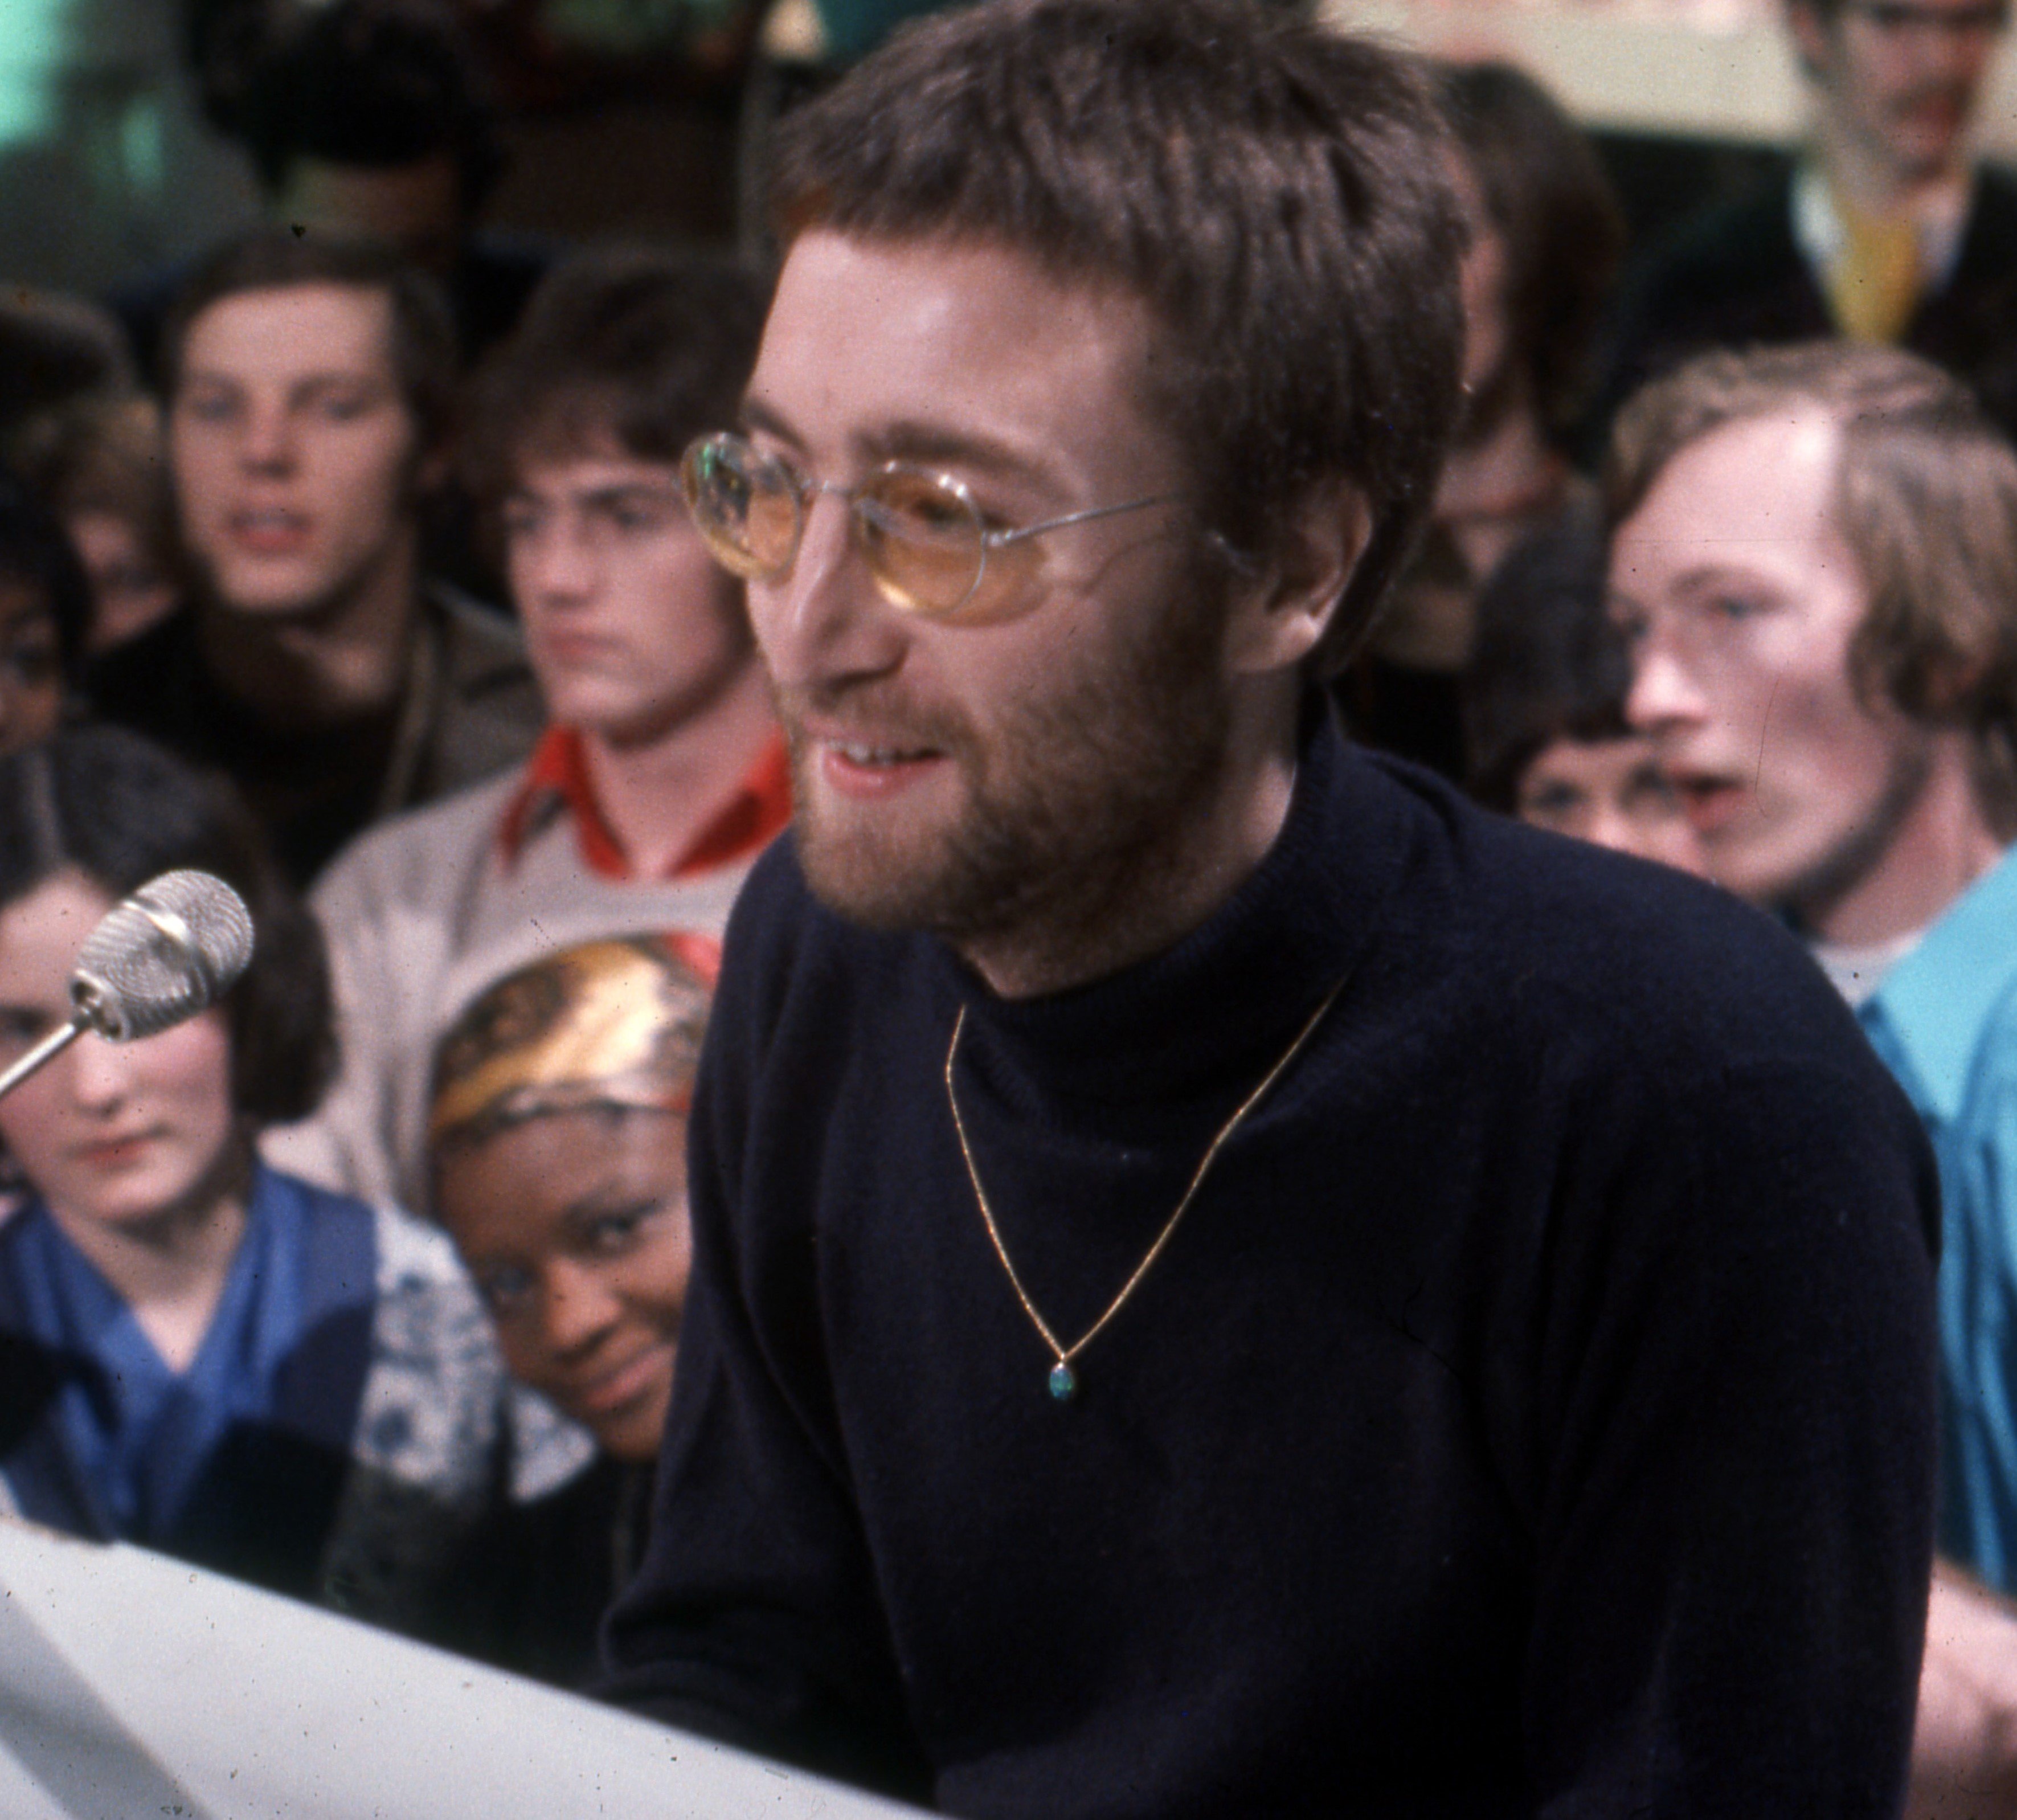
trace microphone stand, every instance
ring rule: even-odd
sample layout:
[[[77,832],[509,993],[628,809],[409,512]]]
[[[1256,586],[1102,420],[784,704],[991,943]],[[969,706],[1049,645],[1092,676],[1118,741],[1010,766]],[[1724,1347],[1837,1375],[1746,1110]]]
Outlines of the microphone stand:
[[[90,1014],[81,1006],[69,1021],[56,1027],[0,1074],[0,1096],[4,1096],[27,1078],[34,1073],[92,1026]]]

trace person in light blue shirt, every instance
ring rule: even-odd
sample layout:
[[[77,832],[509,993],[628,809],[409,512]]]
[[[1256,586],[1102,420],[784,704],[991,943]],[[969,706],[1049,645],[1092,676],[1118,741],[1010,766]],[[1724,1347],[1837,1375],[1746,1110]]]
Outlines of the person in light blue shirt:
[[[1941,1534],[1914,1748],[1914,1787],[1924,1803],[1965,1789],[1977,1813],[2017,1812],[2017,860],[2005,854],[2017,824],[2017,458],[1960,385],[1916,357],[1878,347],[1817,345],[1701,359],[1640,394],[1618,420],[1606,482],[1614,608],[1633,648],[1629,720],[1651,737],[1698,832],[1711,876],[1799,930],[1925,1121],[1941,1171],[1943,1450]]]

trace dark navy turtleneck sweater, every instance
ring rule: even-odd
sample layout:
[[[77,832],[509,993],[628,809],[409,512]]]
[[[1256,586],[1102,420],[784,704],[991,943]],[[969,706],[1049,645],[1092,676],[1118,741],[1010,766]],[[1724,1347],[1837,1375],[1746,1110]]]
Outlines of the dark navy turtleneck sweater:
[[[1208,923],[1165,954],[1070,993],[1004,1003],[929,937],[862,933],[811,899],[787,840],[761,862],[735,915],[692,1125],[695,1273],[647,1560],[605,1634],[613,1695],[634,1707],[984,1815],[1030,1816],[1890,1815],[1900,1800],[1924,1619],[1934,1462],[1933,1175],[1917,1123],[1831,991],[1781,930],[1708,887],[1483,816],[1419,773],[1351,753],[1325,727],[1306,742],[1288,821],[1264,864]],[[1012,1258],[1038,1309],[1067,1338],[1097,1319],[1164,1225],[1212,1134],[1340,984],[1311,1044],[1225,1149],[1163,1257],[1077,1363],[1078,1396],[1053,1400],[1045,1348],[989,1243],[948,1110],[943,1074],[956,1013],[967,1009],[957,1085],[976,1160]]]

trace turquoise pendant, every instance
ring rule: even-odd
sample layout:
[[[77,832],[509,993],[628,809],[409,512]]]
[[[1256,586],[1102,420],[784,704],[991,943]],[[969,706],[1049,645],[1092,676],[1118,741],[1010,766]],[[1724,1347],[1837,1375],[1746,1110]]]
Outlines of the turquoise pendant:
[[[1048,1374],[1048,1386],[1053,1399],[1062,1403],[1069,1401],[1075,1396],[1077,1388],[1076,1376],[1068,1363],[1061,1360]]]

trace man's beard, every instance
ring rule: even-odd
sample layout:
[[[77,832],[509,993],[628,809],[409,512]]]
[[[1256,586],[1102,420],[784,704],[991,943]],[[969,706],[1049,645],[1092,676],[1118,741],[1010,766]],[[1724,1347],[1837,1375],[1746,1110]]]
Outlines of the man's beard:
[[[910,746],[940,751],[964,785],[962,801],[946,824],[924,829],[868,825],[851,833],[822,825],[816,780],[817,751],[797,728],[798,709],[834,713],[863,698],[851,688],[778,704],[793,753],[799,862],[814,893],[843,915],[872,927],[927,930],[958,948],[1027,944],[1055,964],[1128,944],[1130,926],[1154,922],[1156,888],[1184,860],[1184,832],[1211,800],[1226,760],[1231,705],[1220,664],[1223,590],[1198,576],[1199,591],[1147,637],[1050,695],[1005,714],[984,739],[962,719],[941,711],[904,711],[900,697],[875,702]]]

